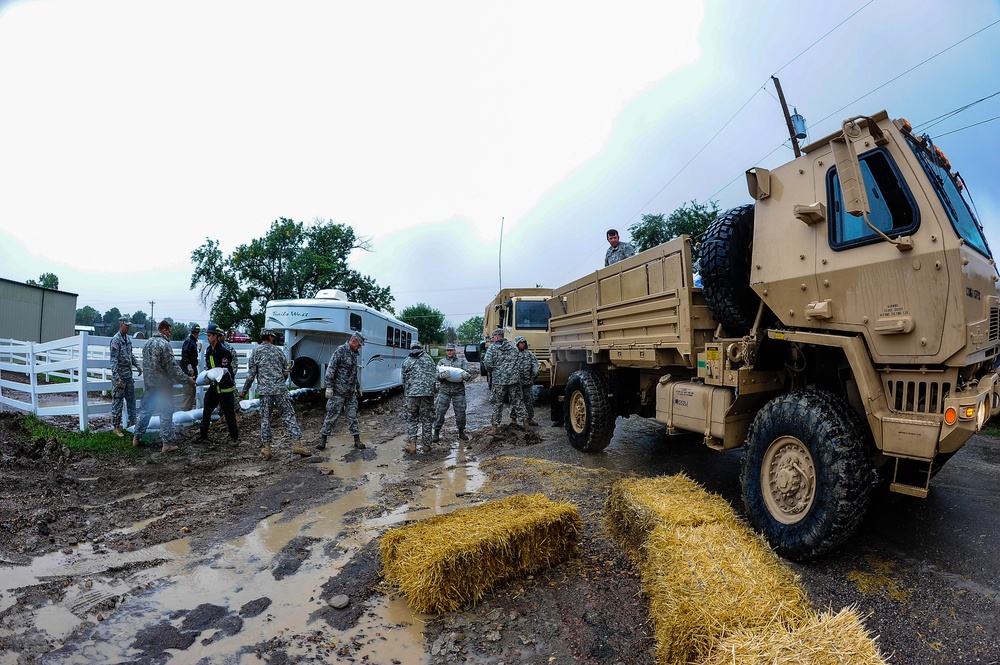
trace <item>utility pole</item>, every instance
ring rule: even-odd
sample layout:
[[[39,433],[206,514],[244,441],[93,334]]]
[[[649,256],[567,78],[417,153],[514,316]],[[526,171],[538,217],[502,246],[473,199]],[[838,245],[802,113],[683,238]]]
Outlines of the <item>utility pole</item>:
[[[801,152],[795,132],[783,93],[781,88],[779,79],[773,75],[771,78],[774,83],[779,100],[786,122],[792,144],[794,155],[796,158],[801,156]]]
[[[153,308],[156,302],[151,300],[149,302],[151,310],[150,313],[150,329],[148,337],[151,337],[155,329],[155,318],[153,315]]]

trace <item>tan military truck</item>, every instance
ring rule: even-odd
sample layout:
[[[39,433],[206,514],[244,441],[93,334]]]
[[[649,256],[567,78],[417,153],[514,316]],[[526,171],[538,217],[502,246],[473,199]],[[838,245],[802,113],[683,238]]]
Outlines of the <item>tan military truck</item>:
[[[483,335],[487,341],[482,344],[480,350],[480,357],[484,355],[493,330],[500,328],[505,331],[505,338],[513,344],[516,336],[523,336],[539,362],[539,373],[535,381],[536,385],[548,386],[550,381],[549,342],[548,320],[550,312],[547,301],[554,291],[550,288],[536,287],[503,288],[485,309]],[[485,376],[485,369],[481,366],[481,373]]]
[[[892,491],[925,498],[933,475],[1000,407],[997,364],[1000,347],[1000,306],[997,270],[979,222],[963,196],[964,182],[929,138],[915,135],[905,120],[891,120],[885,112],[846,120],[841,130],[806,147],[802,156],[774,170],[752,169],[746,175],[754,203],[731,210],[715,221],[701,241],[700,289],[692,268],[689,237],[680,237],[558,288],[549,301],[553,395],[572,444],[582,451],[601,452],[611,441],[617,417],[638,414],[666,424],[668,435],[682,430],[703,435],[706,445],[721,450],[744,446],[740,478],[747,517],[780,554],[799,561],[820,555],[846,540],[865,516],[874,486],[883,478]]]

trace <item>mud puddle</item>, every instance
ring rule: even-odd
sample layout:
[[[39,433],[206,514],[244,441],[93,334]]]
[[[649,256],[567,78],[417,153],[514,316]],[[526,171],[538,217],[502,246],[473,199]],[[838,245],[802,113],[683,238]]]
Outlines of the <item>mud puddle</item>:
[[[372,540],[386,529],[404,521],[444,513],[464,505],[484,482],[476,460],[455,447],[412,458],[402,454],[402,438],[360,451],[351,448],[349,437],[331,437],[329,448],[308,461],[301,473],[331,473],[344,481],[344,491],[333,500],[289,517],[279,511],[260,521],[249,534],[193,551],[187,538],[128,553],[109,552],[89,543],[35,559],[26,567],[0,567],[0,613],[12,607],[30,587],[59,582],[66,588],[58,604],[48,600],[0,628],[0,644],[21,627],[32,624],[46,633],[55,650],[42,658],[43,663],[112,663],[136,659],[162,662],[170,654],[179,662],[258,663],[261,644],[279,642],[287,656],[327,654],[349,647],[352,658],[381,662],[426,662],[422,631],[427,616],[412,613],[402,597],[374,595],[370,599],[330,598],[326,590],[340,574],[351,575],[352,560],[365,549],[370,557]],[[345,601],[357,616],[344,631],[331,627],[332,603]],[[149,520],[130,527],[140,531]]]

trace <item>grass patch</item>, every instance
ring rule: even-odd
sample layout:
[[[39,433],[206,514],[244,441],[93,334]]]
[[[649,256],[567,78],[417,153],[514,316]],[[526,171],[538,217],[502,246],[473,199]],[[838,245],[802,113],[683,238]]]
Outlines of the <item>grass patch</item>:
[[[131,446],[132,437],[127,432],[125,437],[118,437],[111,431],[103,432],[77,431],[67,431],[48,424],[40,420],[34,414],[27,414],[24,419],[24,425],[34,439],[41,438],[48,440],[54,437],[63,445],[73,450],[96,454],[113,455],[122,455],[131,457],[141,455],[141,451]]]

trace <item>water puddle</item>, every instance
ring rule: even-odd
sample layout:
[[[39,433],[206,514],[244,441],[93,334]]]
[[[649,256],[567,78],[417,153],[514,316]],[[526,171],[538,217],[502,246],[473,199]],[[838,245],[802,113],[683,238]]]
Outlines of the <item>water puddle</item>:
[[[350,644],[350,656],[357,661],[418,663],[425,661],[422,632],[427,616],[412,613],[402,597],[373,597],[355,626],[347,631],[336,631],[316,614],[330,611],[321,597],[324,583],[340,574],[357,552],[387,528],[408,520],[444,513],[468,504],[468,496],[482,486],[484,479],[477,462],[453,447],[446,459],[404,457],[402,438],[372,447],[374,459],[351,453],[350,437],[335,437],[315,469],[329,469],[346,483],[348,491],[337,499],[290,518],[279,512],[261,521],[251,533],[194,556],[186,539],[131,553],[93,553],[89,546],[77,548],[72,555],[56,553],[36,558],[28,567],[0,567],[0,613],[15,604],[17,590],[53,578],[70,578],[69,587],[61,603],[34,609],[34,622],[58,644],[86,619],[97,624],[89,639],[59,663],[111,663],[136,657],[140,652],[130,647],[143,627],[167,621],[179,627],[178,612],[206,603],[221,606],[234,615],[246,604],[266,597],[272,601],[264,612],[242,618],[242,628],[233,635],[212,635],[212,630],[203,631],[188,649],[173,652],[185,662],[235,662],[234,655],[247,650],[239,662],[260,662],[249,647],[279,636],[287,642],[287,654],[316,656],[324,649],[331,658],[336,647]],[[273,573],[283,549],[295,538],[305,538],[309,551],[294,571],[278,580]],[[413,494],[400,507],[381,508],[380,494],[398,487],[408,488]],[[128,576],[107,574],[131,565],[139,570]],[[128,530],[139,530],[154,519],[131,526]],[[0,643],[7,629],[0,626]]]

